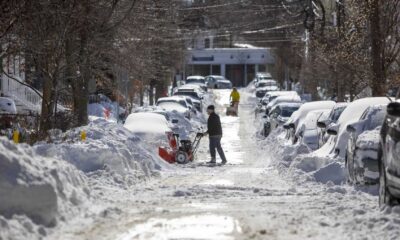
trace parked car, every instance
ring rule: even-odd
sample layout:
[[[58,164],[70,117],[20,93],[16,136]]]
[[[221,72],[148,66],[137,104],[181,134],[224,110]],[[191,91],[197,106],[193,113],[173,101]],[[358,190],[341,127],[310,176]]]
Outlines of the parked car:
[[[177,99],[178,100],[175,100],[171,98],[160,98],[157,103],[157,106],[167,111],[173,112],[171,111],[173,111],[177,112],[181,114],[185,117],[189,119],[191,118],[191,111],[186,104],[186,101]]]
[[[277,104],[273,109],[272,108],[269,115],[264,115],[263,120],[264,118],[263,127],[263,136],[267,137],[270,133],[270,132],[287,122],[294,112],[298,110],[302,104],[303,103],[291,103],[283,102],[285,103],[281,103]]]
[[[381,130],[380,136],[381,150],[379,161],[379,201],[380,205],[392,205],[400,203],[400,132],[400,102],[392,102],[387,107],[387,115]]]
[[[327,114],[323,114],[318,120],[317,125],[319,129],[318,128],[319,147],[323,146],[327,141],[329,137],[329,136],[326,132],[327,127],[331,125],[331,124],[335,124],[338,120],[340,116],[345,109],[348,105],[348,103],[337,103],[333,109]]]
[[[344,159],[346,155],[347,144],[349,137],[349,133],[347,130],[347,125],[352,123],[360,119],[364,112],[371,106],[383,104],[388,104],[390,101],[390,99],[386,97],[372,97],[370,98],[365,98],[356,100],[349,104],[344,111],[343,111],[336,124],[331,124],[327,129],[327,134],[334,136],[326,143],[329,144],[329,152],[335,155]]]
[[[271,80],[273,79],[271,74],[267,72],[258,72],[257,74],[256,72],[255,83],[257,83],[258,81],[265,80]]]
[[[334,107],[336,103],[332,101],[316,101],[312,102],[309,102],[302,105],[297,112],[293,114],[293,118],[286,124],[284,124],[284,127],[288,132],[287,136],[289,136],[293,144],[297,143],[299,137],[298,133],[297,128],[302,125],[308,113],[315,110],[330,110]]]
[[[276,91],[280,90],[279,89],[277,82],[274,80],[259,80],[256,84],[256,97],[261,99],[262,98],[264,97],[267,92]]]
[[[181,96],[190,97],[192,100],[193,104],[197,110],[201,112],[202,110],[202,105],[203,95],[194,89],[186,88],[179,88],[174,94],[174,96]]]
[[[264,97],[260,101],[262,105],[266,106],[270,102],[276,98],[280,96],[299,96],[297,92],[293,91],[274,91],[266,93]]]
[[[300,96],[296,95],[282,95],[284,96],[279,96],[270,102],[269,103],[266,107],[265,112],[267,114],[269,114],[272,108],[273,108],[277,105],[281,103],[302,103]]]
[[[205,78],[207,85],[208,88],[223,89],[231,89],[232,87],[232,82],[224,77],[223,76],[215,75],[210,75]]]
[[[147,138],[156,139],[158,138],[167,141],[166,136],[166,132],[172,132],[170,125],[163,115],[155,113],[147,112],[139,112],[137,113],[133,113],[128,116],[125,122],[124,127],[142,137]]]
[[[205,91],[207,91],[207,87],[205,78],[201,76],[189,76],[188,78],[187,76],[185,83],[188,84],[198,85]]]
[[[317,122],[321,115],[328,113],[332,110],[329,109],[321,109],[317,110],[314,110],[309,112],[302,122],[299,125],[294,135],[298,137],[300,143],[305,145],[311,149],[312,150],[316,150],[319,148],[318,135],[318,131]]]
[[[13,114],[17,114],[17,110],[16,105],[13,99],[5,97],[0,97],[0,113]]]
[[[349,133],[349,137],[346,152],[345,162],[348,173],[349,181],[355,183],[377,183],[379,176],[378,163],[379,141],[379,135],[380,129],[384,121],[386,113],[386,105],[378,105],[367,108],[359,120],[347,125],[347,132]]]

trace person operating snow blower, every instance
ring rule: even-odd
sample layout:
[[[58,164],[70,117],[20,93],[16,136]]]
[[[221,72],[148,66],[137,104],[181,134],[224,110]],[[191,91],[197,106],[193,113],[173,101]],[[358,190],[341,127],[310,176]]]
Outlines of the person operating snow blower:
[[[234,87],[230,95],[230,107],[227,108],[227,112],[226,115],[231,116],[238,116],[238,108],[240,100],[240,95],[236,88]]]
[[[207,126],[208,126],[208,130],[203,134],[208,134],[209,136],[209,144],[211,159],[212,160],[206,163],[213,164],[217,163],[216,162],[216,150],[222,160],[222,164],[226,164],[227,162],[224,152],[221,145],[222,132],[222,128],[220,118],[215,112],[215,106],[211,105],[207,107],[207,112],[209,116]]]

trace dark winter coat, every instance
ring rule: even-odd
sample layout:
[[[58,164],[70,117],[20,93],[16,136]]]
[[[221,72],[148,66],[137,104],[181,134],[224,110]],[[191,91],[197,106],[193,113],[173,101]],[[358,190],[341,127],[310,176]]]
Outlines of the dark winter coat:
[[[215,112],[211,113],[208,119],[208,129],[207,133],[208,133],[210,137],[215,136],[222,136],[222,128],[220,118]]]

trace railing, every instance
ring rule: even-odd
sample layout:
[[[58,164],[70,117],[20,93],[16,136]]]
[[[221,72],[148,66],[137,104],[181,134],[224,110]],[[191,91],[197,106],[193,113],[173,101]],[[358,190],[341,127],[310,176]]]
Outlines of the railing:
[[[18,106],[18,103],[25,106],[26,110],[30,110],[36,112],[40,112],[42,100],[38,93],[37,94],[34,90],[3,74],[2,77],[1,89],[3,94],[13,99],[16,103]],[[20,80],[19,77],[14,77],[17,79],[21,81],[21,82],[24,80]]]

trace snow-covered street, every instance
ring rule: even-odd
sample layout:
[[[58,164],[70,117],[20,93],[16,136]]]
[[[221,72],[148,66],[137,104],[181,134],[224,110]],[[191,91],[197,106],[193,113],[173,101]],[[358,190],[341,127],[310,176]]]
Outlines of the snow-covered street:
[[[60,227],[50,235],[47,239],[114,239],[119,240],[142,239],[398,239],[400,232],[399,224],[400,208],[379,209],[376,193],[376,189],[368,188],[357,189],[349,185],[335,185],[331,182],[324,184],[293,174],[291,170],[280,167],[277,163],[282,156],[277,156],[278,152],[273,151],[279,144],[278,140],[262,141],[257,138],[252,99],[246,92],[242,92],[244,100],[241,105],[239,118],[224,116],[224,105],[230,92],[221,90],[214,92],[224,131],[223,146],[228,159],[228,165],[221,167],[208,167],[201,163],[209,160],[207,139],[203,139],[197,159],[194,163],[162,171],[160,176],[126,190],[107,188],[101,189],[103,195],[98,201],[98,207],[106,208],[91,216],[77,217],[68,224]]]

